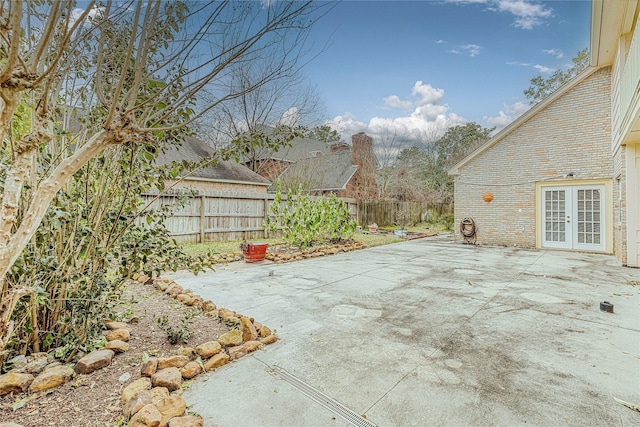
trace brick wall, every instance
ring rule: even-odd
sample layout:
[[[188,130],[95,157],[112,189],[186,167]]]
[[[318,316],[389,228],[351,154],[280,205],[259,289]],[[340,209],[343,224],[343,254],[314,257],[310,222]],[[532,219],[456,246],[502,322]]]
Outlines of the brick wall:
[[[520,125],[489,149],[480,154],[459,170],[459,175],[455,177],[455,219],[457,226],[464,217],[472,217],[477,225],[477,243],[481,244],[532,247],[536,244],[535,183],[542,181],[554,182],[566,180],[568,184],[579,184],[579,180],[596,179],[612,179],[613,165],[611,145],[610,67],[597,71]],[[484,192],[490,192],[495,196],[491,203],[483,202]],[[570,171],[575,173],[574,178],[564,178]],[[463,240],[458,231],[456,239]]]
[[[359,166],[357,171],[349,184],[348,197],[352,197],[360,199],[371,199],[375,198],[377,192],[376,185],[376,164],[375,155],[373,149],[373,139],[369,136],[361,132],[352,136],[352,164]]]

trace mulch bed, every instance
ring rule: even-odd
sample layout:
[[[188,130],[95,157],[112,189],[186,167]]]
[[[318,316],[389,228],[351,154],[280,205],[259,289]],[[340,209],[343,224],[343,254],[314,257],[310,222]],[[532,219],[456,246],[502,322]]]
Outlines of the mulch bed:
[[[134,321],[130,323],[131,330],[130,349],[124,353],[117,354],[110,366],[86,375],[78,375],[66,384],[44,392],[32,394],[7,395],[0,398],[0,422],[14,422],[26,427],[55,426],[79,427],[116,426],[121,418],[120,394],[122,389],[140,376],[140,364],[145,354],[163,357],[178,354],[180,347],[194,347],[205,342],[215,340],[231,328],[218,319],[207,316],[200,310],[186,306],[150,285],[144,285],[131,280],[124,291],[121,311]],[[170,344],[166,330],[169,326],[174,329],[186,330],[191,333],[186,343]],[[157,323],[160,318],[167,319],[163,327]],[[125,381],[119,379],[128,374],[131,378]]]

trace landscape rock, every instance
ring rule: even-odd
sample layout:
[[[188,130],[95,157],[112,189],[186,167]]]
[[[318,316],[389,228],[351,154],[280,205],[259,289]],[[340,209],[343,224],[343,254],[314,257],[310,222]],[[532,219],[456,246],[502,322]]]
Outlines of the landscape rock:
[[[158,362],[158,358],[156,357],[149,357],[147,360],[142,362],[140,372],[142,377],[143,376],[149,377],[152,376],[157,370]]]
[[[178,351],[181,355],[188,357],[189,360],[192,361],[196,359],[197,359],[198,355],[195,349],[191,347],[180,347]]]
[[[171,284],[176,283],[167,278],[163,278],[154,282],[154,285],[158,290],[165,291]]]
[[[260,342],[265,345],[271,344],[277,341],[277,337],[273,334],[263,338],[260,338]]]
[[[220,336],[217,341],[224,347],[236,346],[242,344],[243,341],[242,336],[242,331],[238,330],[239,329],[234,329]]]
[[[137,393],[128,400],[123,407],[123,415],[126,421],[128,420],[145,406],[152,403],[150,395],[142,392]]]
[[[145,284],[153,280],[152,278],[142,273],[136,273],[132,278],[142,284]]]
[[[197,346],[195,350],[198,355],[204,359],[207,359],[220,352],[222,345],[217,341],[210,341]]]
[[[215,304],[211,301],[204,301],[201,307],[202,310],[206,312],[208,312],[216,309],[217,308]]]
[[[23,427],[22,425],[12,422],[0,422],[0,427]]]
[[[105,346],[106,349],[108,349],[112,350],[117,353],[121,353],[125,352],[129,349],[130,345],[126,342],[121,340],[111,340],[113,341],[108,341]]]
[[[184,292],[183,288],[175,282],[169,286],[164,292],[171,296],[174,297]]]
[[[176,295],[176,299],[182,303],[186,305],[192,305],[191,302],[193,300],[193,296],[188,294],[183,293]]]
[[[250,319],[246,317],[242,317],[241,319],[242,337],[242,341],[246,341],[257,340],[258,334],[253,324]]]
[[[128,385],[122,390],[121,397],[121,404],[126,404],[133,396],[142,391],[150,389],[152,384],[150,379],[146,377],[142,377],[134,381]]]
[[[203,419],[199,417],[190,415],[188,416],[178,417],[172,418],[169,422],[168,427],[204,427]]]
[[[166,426],[171,418],[178,417],[184,415],[186,408],[186,403],[184,399],[180,396],[176,396],[172,395],[167,397],[156,403],[156,407],[157,407],[162,416],[161,426]]]
[[[62,363],[58,361],[55,361],[46,365],[45,370],[49,369],[53,367],[62,365]]]
[[[25,368],[27,364],[27,359],[25,355],[18,355],[9,360],[8,363],[12,365],[14,370],[20,370]]]
[[[37,375],[42,372],[45,368],[50,362],[47,353],[35,353],[27,358],[28,364],[24,367],[24,371],[31,374]]]
[[[240,346],[236,346],[227,348],[227,350],[230,360],[235,360],[246,355],[248,352],[244,345],[238,345]]]
[[[248,341],[243,344],[247,352],[252,352],[258,349],[262,345],[263,345],[260,341],[254,340],[250,340],[252,341]]]
[[[105,349],[94,351],[83,357],[75,364],[75,372],[81,374],[87,374],[110,365],[115,354],[113,350]]]
[[[27,373],[23,373],[11,371],[5,374],[0,375],[0,396],[8,394],[14,392],[19,392],[18,393],[26,391],[27,389],[34,379],[33,375]]]
[[[131,397],[123,407],[123,414],[127,420],[137,413],[141,408],[150,403],[155,405],[163,399],[170,395],[166,387],[156,387],[149,390],[142,390]]]
[[[176,356],[164,357],[158,358],[158,362],[157,369],[159,370],[172,367],[180,368],[186,365],[190,360],[188,356],[182,355],[174,355]]]
[[[108,321],[106,322],[105,323],[105,327],[109,330],[114,330],[125,329],[129,330],[131,329],[130,325],[124,322],[112,321]]]
[[[238,318],[235,312],[226,308],[219,308],[218,311],[218,315],[222,321],[229,321],[230,318]]]
[[[116,329],[118,330],[113,330],[108,332],[106,336],[107,341],[112,341],[116,340],[125,341],[129,341],[130,337],[130,330],[128,329]]]
[[[151,377],[152,386],[156,387],[166,387],[170,392],[176,390],[180,389],[182,380],[182,375],[177,367],[171,367],[159,370]]]
[[[264,325],[263,325],[260,330],[260,337],[266,337],[272,334],[272,332],[270,328]]]
[[[141,392],[142,393],[147,394],[150,396],[151,400],[154,405],[164,398],[169,396],[169,390],[165,387],[155,387],[150,390],[146,390]]]
[[[216,368],[220,367],[228,363],[230,358],[228,354],[224,353],[220,353],[215,355],[209,359],[204,363],[204,366],[206,370],[212,370]]]
[[[189,361],[185,366],[180,369],[180,373],[183,379],[190,379],[196,376],[201,373],[203,369],[199,363],[194,361]]]
[[[150,390],[142,390],[133,395],[127,402],[122,409],[123,415],[128,419],[132,417],[132,416],[146,405],[150,403],[156,404],[166,397],[169,397],[169,390],[165,387],[155,387]]]
[[[261,329],[263,325],[260,323],[256,321],[253,321],[254,328],[255,328],[259,335]]]
[[[202,308],[204,301],[201,297],[196,295],[191,301],[191,304],[186,304],[198,308]]]
[[[155,405],[151,404],[147,404],[138,411],[131,419],[128,425],[130,427],[159,427],[162,420],[162,416],[160,412]]]
[[[67,382],[74,375],[74,369],[68,365],[58,365],[60,366],[55,366],[46,370],[36,377],[30,385],[29,390],[32,393],[47,390],[61,385]]]

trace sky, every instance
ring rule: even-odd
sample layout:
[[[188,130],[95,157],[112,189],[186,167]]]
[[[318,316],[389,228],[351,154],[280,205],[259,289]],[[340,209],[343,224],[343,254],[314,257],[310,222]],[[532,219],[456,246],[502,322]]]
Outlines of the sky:
[[[589,46],[590,14],[591,2],[586,0],[557,1],[509,0],[400,1],[346,1],[339,3],[313,27],[311,37],[315,47],[324,47],[321,52],[305,69],[305,74],[324,100],[329,123],[341,132],[348,142],[351,135],[363,131],[377,139],[386,138],[393,134],[411,141],[424,136],[439,136],[450,126],[473,122],[500,130],[531,107],[523,93],[534,76],[547,77],[556,70],[569,68],[578,51]]]

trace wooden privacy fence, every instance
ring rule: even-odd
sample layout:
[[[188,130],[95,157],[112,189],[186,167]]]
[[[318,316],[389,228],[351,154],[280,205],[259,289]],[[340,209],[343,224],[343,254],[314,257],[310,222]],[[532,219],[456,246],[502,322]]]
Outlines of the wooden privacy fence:
[[[357,212],[358,224],[364,226],[374,223],[381,227],[394,225],[405,226],[417,224],[427,219],[426,216],[430,215],[431,217],[453,212],[452,206],[448,204],[438,204],[428,205],[423,203],[417,202],[386,200],[377,200],[367,201],[359,200],[357,204]]]
[[[178,197],[174,195],[144,195],[145,203],[151,202],[150,208],[155,209],[168,205],[173,206],[173,212],[165,221],[165,225],[175,239],[181,243],[194,243],[210,241],[221,241],[261,239],[267,238],[268,234],[263,228],[263,223],[270,211],[270,207],[276,194],[258,193],[216,192],[201,192],[197,196],[182,196],[184,204],[180,206]],[[355,199],[343,199],[348,205],[350,211],[355,216],[357,211]],[[316,197],[310,197],[313,201]]]

